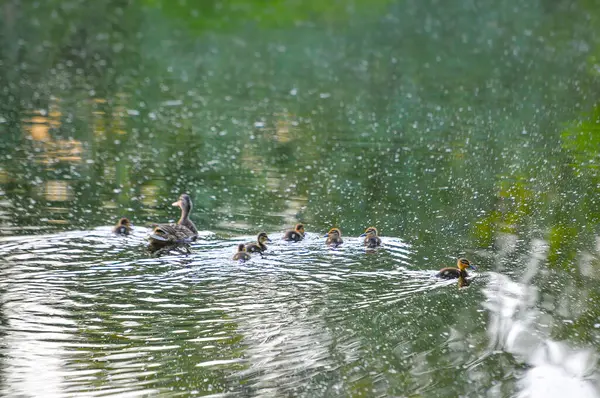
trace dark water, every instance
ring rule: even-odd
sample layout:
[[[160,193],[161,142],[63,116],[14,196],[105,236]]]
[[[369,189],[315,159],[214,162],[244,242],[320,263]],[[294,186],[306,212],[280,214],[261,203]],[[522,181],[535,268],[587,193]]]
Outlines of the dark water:
[[[598,96],[600,89],[600,7],[593,1],[352,1],[202,2],[149,0],[6,2],[0,4],[0,389],[3,396],[317,396],[498,397],[599,397],[598,348],[600,340],[600,140]],[[188,256],[151,257],[144,249],[151,222],[175,221],[179,213],[169,205],[184,191],[194,199],[193,220],[203,232]],[[480,266],[472,286],[459,290],[455,282],[431,278],[443,264],[451,265],[462,255]],[[238,243],[250,241],[263,229],[275,240],[266,254],[241,265],[230,260]],[[385,245],[376,251],[365,251],[358,236],[370,224],[378,227]],[[280,241],[283,231],[300,221],[306,223],[308,238],[297,245]],[[345,243],[338,250],[326,249],[322,235],[333,225],[342,228]],[[131,218],[136,229],[131,237],[112,237],[111,227],[122,215]]]

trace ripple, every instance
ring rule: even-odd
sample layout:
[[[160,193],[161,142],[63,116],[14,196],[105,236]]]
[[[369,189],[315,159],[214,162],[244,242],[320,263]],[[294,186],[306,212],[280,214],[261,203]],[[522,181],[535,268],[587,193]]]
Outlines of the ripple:
[[[346,296],[347,303],[343,303],[342,296],[346,285],[374,282],[382,280],[403,282],[398,268],[410,262],[410,246],[398,239],[384,238],[384,246],[367,257],[359,239],[349,237],[343,246],[333,250],[326,249],[321,235],[309,233],[302,242],[292,244],[276,239],[264,255],[254,255],[248,263],[232,262],[231,257],[238,243],[252,241],[252,235],[220,240],[208,233],[192,245],[193,253],[187,256],[169,255],[158,258],[149,257],[143,248],[148,230],[138,227],[130,237],[113,236],[108,226],[88,231],[75,231],[52,235],[2,238],[0,244],[2,267],[3,332],[14,344],[4,352],[8,379],[24,387],[23,394],[41,392],[33,381],[41,363],[56,394],[89,390],[91,382],[98,385],[94,394],[143,394],[160,391],[160,380],[186,369],[180,376],[204,392],[210,383],[213,389],[243,380],[250,390],[259,395],[288,394],[303,385],[307,379],[339,367],[331,353],[333,346],[352,351],[357,341],[335,340],[328,322],[336,318],[349,319],[347,309],[394,303],[393,297],[427,288],[432,282],[420,274],[389,294],[378,297],[376,290]],[[201,382],[192,381],[190,366],[205,372]],[[17,361],[16,348],[30,353]],[[25,343],[37,342],[25,351]],[[340,308],[339,316],[331,313]],[[396,266],[389,267],[390,258]]]
[[[479,273],[475,286],[458,291],[456,282],[436,279],[434,270],[415,265],[410,245],[397,238],[383,237],[383,247],[366,251],[359,238],[346,237],[343,245],[331,251],[319,234],[309,234],[299,243],[284,242],[271,233],[273,241],[264,255],[254,254],[246,264],[230,260],[238,243],[252,241],[252,235],[223,239],[209,233],[192,245],[192,254],[151,257],[144,251],[146,229],[126,238],[113,236],[108,227],[37,237],[14,237],[0,240],[1,332],[6,343],[1,350],[5,384],[1,392],[7,395],[126,395],[163,394],[164,385],[181,382],[181,391],[252,396],[301,396],[310,391],[320,396],[363,394],[438,394],[432,375],[453,374],[456,367],[468,367],[473,377],[486,378],[476,370],[503,355],[514,356],[531,368],[519,376],[519,393],[524,397],[537,391],[539,378],[556,380],[552,373],[559,368],[569,388],[594,391],[585,380],[595,376],[595,350],[574,348],[548,338],[534,325],[544,315],[534,310],[539,299],[536,290],[494,273]],[[484,293],[484,308],[491,318],[485,343],[466,343],[470,325],[482,324],[482,310],[463,315],[462,300]]]

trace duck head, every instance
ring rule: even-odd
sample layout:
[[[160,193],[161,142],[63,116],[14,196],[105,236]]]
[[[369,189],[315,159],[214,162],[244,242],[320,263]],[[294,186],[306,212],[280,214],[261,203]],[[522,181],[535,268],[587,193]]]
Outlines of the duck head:
[[[334,239],[339,238],[341,237],[341,233],[340,229],[336,228],[331,228],[328,233],[323,236],[326,237],[330,237]]]
[[[295,231],[299,233],[303,236],[304,236],[305,232],[304,225],[300,223],[295,225]]]
[[[172,203],[172,206],[177,206],[181,208],[182,212],[188,213],[191,212],[193,206],[192,203],[190,196],[187,194],[182,194],[176,202]]]
[[[260,232],[257,237],[257,241],[261,244],[265,244],[267,242],[272,242],[268,237],[266,233],[264,232]]]
[[[465,271],[467,268],[473,270],[477,270],[477,269],[470,261],[465,258],[459,258],[457,261],[457,266],[461,271]]]
[[[377,236],[378,232],[376,228],[374,227],[370,227],[366,229],[364,233],[360,235],[360,237],[371,236]]]
[[[242,244],[239,244],[238,247],[238,252],[245,252],[246,250],[245,246],[242,242]]]

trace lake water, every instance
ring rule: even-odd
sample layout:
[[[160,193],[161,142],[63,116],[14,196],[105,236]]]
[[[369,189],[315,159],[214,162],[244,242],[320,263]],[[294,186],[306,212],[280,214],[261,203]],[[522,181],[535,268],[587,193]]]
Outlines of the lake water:
[[[600,9],[589,1],[353,1],[201,2],[156,0],[89,2],[81,0],[22,2],[7,0],[0,7],[0,392],[4,396],[116,396],[495,397],[599,397],[600,289],[600,106]],[[180,213],[170,204],[186,191],[195,202],[191,217],[202,232],[188,255],[151,256],[145,249],[152,222],[176,222]],[[454,264],[461,255],[479,266],[468,289],[433,277],[441,267]],[[231,261],[237,244],[253,240],[263,230],[273,239],[265,256],[255,255],[246,264]],[[384,245],[376,250],[365,250],[359,235],[372,224],[378,228]],[[300,243],[285,243],[280,236],[297,222],[305,223],[308,237]],[[323,235],[333,226],[341,228],[345,244],[334,250],[325,246]],[[123,216],[131,218],[135,232],[126,238],[112,235],[112,226]]]

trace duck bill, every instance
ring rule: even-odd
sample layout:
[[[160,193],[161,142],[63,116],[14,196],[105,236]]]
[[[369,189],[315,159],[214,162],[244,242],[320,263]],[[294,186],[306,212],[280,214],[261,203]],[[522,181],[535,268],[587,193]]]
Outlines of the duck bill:
[[[173,203],[172,202],[172,206],[182,207],[181,206],[181,200],[179,200]]]
[[[267,238],[266,241],[270,243],[273,241],[269,238]]]
[[[477,267],[473,265],[469,265],[468,268],[472,270],[477,270]]]
[[[323,236],[324,237],[329,237],[329,234],[328,233]]]
[[[360,237],[364,237],[368,235],[365,233],[362,234],[358,236]]]

